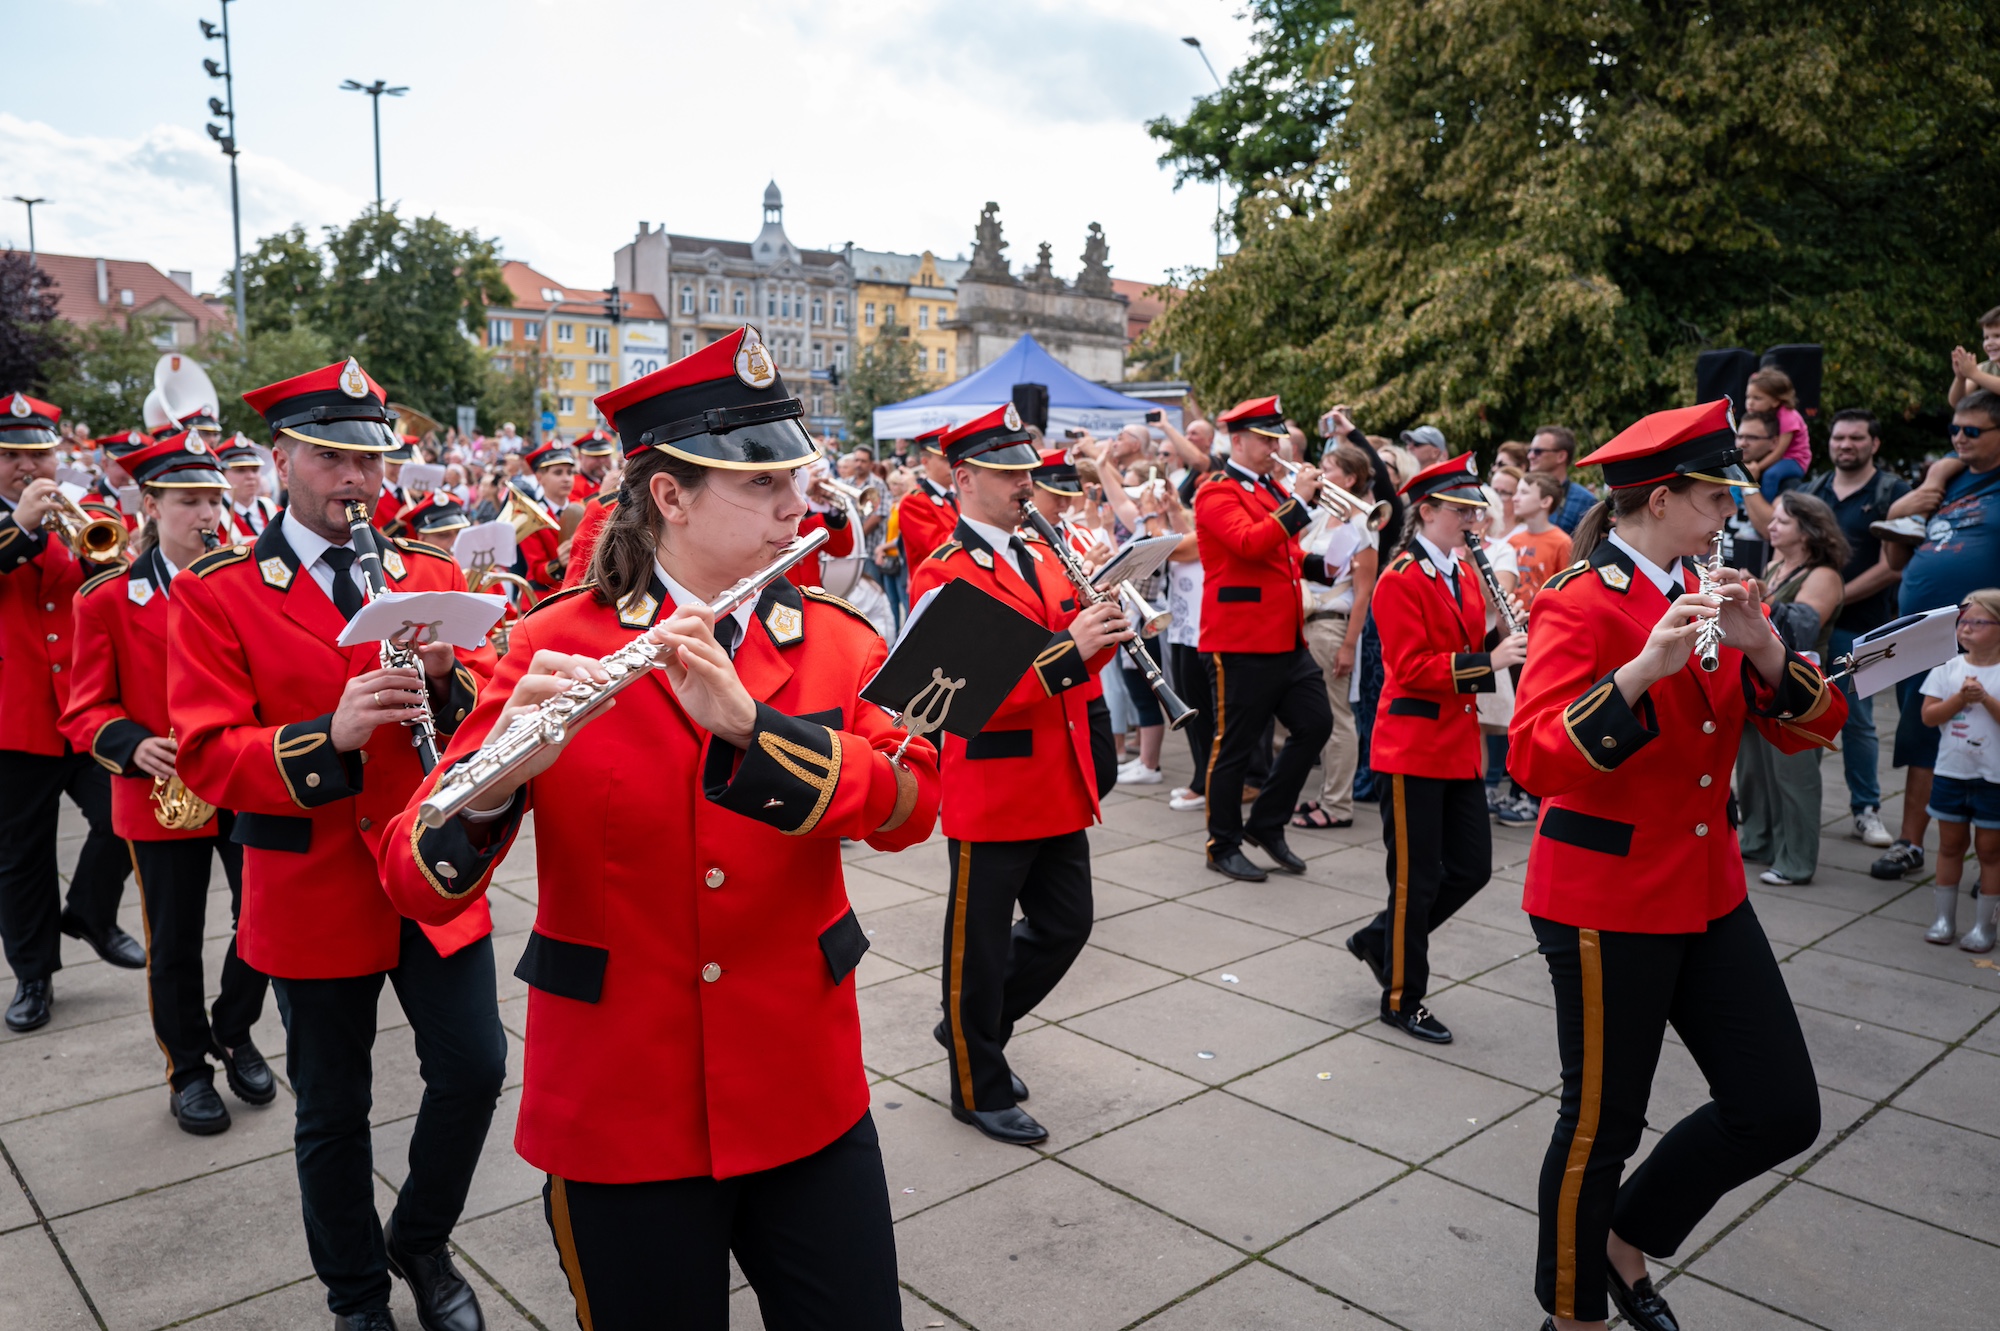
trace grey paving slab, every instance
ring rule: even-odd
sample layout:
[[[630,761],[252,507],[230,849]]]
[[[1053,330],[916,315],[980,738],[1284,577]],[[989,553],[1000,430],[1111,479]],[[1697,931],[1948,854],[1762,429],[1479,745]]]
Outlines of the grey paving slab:
[[[1473,986],[1501,993],[1544,1007],[1554,1008],[1553,990],[1546,962],[1539,954],[1531,949],[1520,958],[1484,972],[1469,981]]]
[[[892,1212],[896,1220],[934,1206],[973,1188],[1033,1163],[1039,1156],[1016,1146],[996,1142],[953,1119],[947,1107],[891,1081],[877,1082],[871,1091],[871,1111],[880,1138]]]
[[[1261,1262],[1254,1262],[1191,1294],[1143,1324],[1150,1331],[1212,1331],[1224,1327],[1237,1331],[1297,1331],[1301,1328],[1325,1328],[1329,1331],[1377,1331],[1385,1324],[1301,1280]]]
[[[1912,971],[1951,983],[1973,987],[1991,995],[1996,1005],[2000,1005],[2000,971],[1976,966],[1978,958],[1957,948],[1929,944],[1923,940],[1923,927],[1900,920],[1864,917],[1821,942],[1818,950],[1871,962],[1903,971]],[[1969,906],[1961,906],[1962,927],[1970,926],[1972,913]]]
[[[1991,1137],[1948,1123],[1903,1112],[1892,1107],[1880,1111],[1851,1134],[1805,1175],[1813,1183],[1987,1242],[2000,1244],[2000,1154]]]
[[[1309,860],[1304,880],[1348,892],[1374,903],[1378,911],[1386,897],[1386,880],[1383,869],[1383,851],[1378,828],[1375,836],[1363,842],[1342,847],[1330,853]]]
[[[198,1331],[270,1331],[274,1328],[318,1328],[330,1320],[325,1288],[314,1278],[308,1277],[198,1317],[184,1325]]]
[[[928,895],[895,907],[858,914],[872,950],[907,967],[920,970],[936,966],[941,961],[946,900],[941,895]]]
[[[1810,943],[1849,925],[1859,917],[1853,911],[1813,901],[1756,890],[1752,894],[1753,908],[1768,937],[1774,942],[1798,946]]]
[[[936,974],[914,973],[871,987],[860,1006],[864,1066],[879,1074],[894,1075],[943,1059],[945,1053],[932,1034],[942,1015],[940,981]]]
[[[459,1225],[453,1235],[454,1246],[550,1331],[565,1331],[577,1325],[574,1298],[562,1270],[539,1198]]]
[[[1688,1267],[1691,1272],[1748,1298],[1829,1328],[1930,1326],[1971,1328],[1991,1325],[1993,1284],[1978,1275],[1992,1270],[1993,1249],[1988,1245],[1810,1186],[1793,1183]]]
[[[925,1214],[926,1223],[898,1231],[899,1262],[904,1279],[984,1331],[1067,1331],[1122,1326],[1226,1269],[1239,1259],[1233,1250],[1158,1212],[1098,1184],[1055,1161],[1045,1160]]]
[[[911,968],[889,960],[871,949],[862,958],[855,971],[855,982],[858,990],[914,973]]]
[[[149,1016],[143,1012],[60,1031],[46,1030],[0,1047],[0,1123],[161,1084],[164,1060],[154,1040]]]
[[[1285,944],[1287,936],[1274,930],[1194,910],[1179,902],[1166,902],[1097,923],[1092,936],[1096,945],[1180,974],[1191,974]]]
[[[1195,812],[1177,812],[1170,809],[1164,799],[1158,800],[1145,799],[1117,805],[1104,811],[1104,825],[1110,829],[1147,840],[1161,839],[1202,832],[1204,828],[1203,815]]]
[[[1535,1098],[1533,1092],[1359,1035],[1348,1033],[1230,1085],[1230,1092],[1406,1161],[1419,1162],[1471,1136],[1482,1123],[1489,1123]],[[1393,1096],[1381,1093],[1385,1084],[1398,1088]]]
[[[2000,1091],[2000,1058],[1966,1046],[1952,1051],[1893,1101],[1897,1108],[1954,1124],[1967,1129],[2000,1137],[2000,1115],[1994,1112],[1996,1091]]]
[[[514,1141],[521,1091],[514,1087],[502,1093],[483,1147],[463,1214],[472,1218],[540,1197],[545,1175],[522,1160],[515,1152]],[[374,1127],[371,1131],[375,1170],[391,1188],[400,1188],[408,1174],[410,1141],[417,1121],[412,1117]]]
[[[310,1274],[293,1161],[287,1153],[51,1222],[110,1331],[157,1327],[256,1295]]]
[[[0,1236],[0,1325],[12,1331],[66,1331],[70,1328],[95,1328],[97,1324],[46,1232],[38,1226]]]
[[[284,1092],[269,1106],[249,1107],[221,1089],[233,1123],[228,1132],[211,1137],[196,1137],[182,1132],[168,1111],[169,1090],[162,1085],[11,1123],[0,1134],[0,1138],[47,1216],[58,1216],[276,1154],[291,1155],[294,1101]]]
[[[1188,905],[1295,935],[1310,935],[1372,917],[1380,904],[1350,892],[1300,878],[1274,875],[1261,884],[1227,880],[1180,898]]]
[[[1206,870],[1202,854],[1154,841],[1146,841],[1106,855],[1092,855],[1093,880],[1126,886],[1159,897],[1173,897],[1201,890],[1210,883],[1223,881],[1220,876]]]
[[[1205,983],[1228,986],[1232,990],[1343,1028],[1375,1019],[1380,1007],[1380,992],[1366,968],[1336,942],[1300,940],[1204,972],[1198,977]]]
[[[1452,1044],[1418,1046],[1422,1055],[1471,1069],[1536,1090],[1554,1088],[1561,1076],[1552,1010],[1511,996],[1469,986],[1454,986],[1428,996],[1424,1002],[1455,1034]],[[1402,1046],[1417,1045],[1411,1037],[1378,1021],[1360,1028],[1369,1038]]]
[[[1467,1327],[1537,1326],[1541,1315],[1532,1293],[1537,1223],[1533,1214],[1434,1176],[1417,1172],[1366,1198],[1268,1254],[1268,1260],[1411,1331],[1455,1331]],[[1450,1279],[1411,1278],[1420,1253],[1423,1266],[1449,1268]]]
[[[1871,1099],[1882,1099],[1944,1051],[1941,1042],[1814,1009],[1800,1008],[1798,1014],[1814,1064],[1816,1076],[1821,1085]]]
[[[1456,913],[1453,920],[1474,922],[1522,936],[1531,949],[1534,943],[1531,922],[1522,907],[1522,882],[1518,876],[1502,877],[1497,871],[1495,877],[1468,903]]]
[[[1331,1036],[1336,1030],[1326,1023],[1270,1007],[1257,1000],[1191,980],[1183,980],[1067,1021],[1068,1028],[1210,1085],[1228,1081]]]
[[[1536,1207],[1540,1170],[1556,1124],[1557,1102],[1553,1097],[1535,1100],[1507,1117],[1478,1127],[1473,1135],[1424,1167],[1429,1171],[1532,1211]]]
[[[1965,1038],[1965,1047],[1993,1054],[2000,1055],[2000,1020],[1988,1019],[1982,1026]]]
[[[1684,1326],[1693,1327],[1727,1328],[1731,1331],[1801,1331],[1813,1325],[1776,1310],[1758,1304],[1692,1275],[1680,1275],[1661,1285],[1661,1291]]]
[[[0,1234],[37,1222],[34,1207],[16,1179],[12,1171],[0,1166]],[[4,1134],[0,1134],[0,1141],[4,1141]]]
[[[1492,970],[1536,953],[1532,937],[1473,921],[1454,918],[1430,935],[1428,953],[1432,974],[1446,979],[1464,979]]]
[[[935,890],[903,882],[871,871],[863,866],[846,867],[843,876],[849,902],[858,915],[905,904],[936,894]]]
[[[1100,947],[1087,945],[1052,993],[1037,1009],[1039,1014],[1051,1020],[1059,1021],[1174,982],[1179,978],[1172,972],[1125,957]]]
[[[0,1025],[0,1050],[14,1044],[44,1042],[66,1031],[148,1011],[144,973],[112,967],[85,952],[82,957],[71,959],[52,978],[54,998],[50,1023],[36,1032],[16,1033]],[[14,988],[9,983],[6,990],[10,998]]]
[[[1133,888],[1104,881],[1093,883],[1092,894],[1093,918],[1099,921],[1155,904],[1163,898]]]
[[[1065,1152],[1063,1160],[1231,1244],[1252,1250],[1265,1247],[1401,1173],[1405,1166],[1377,1153],[1341,1141],[1239,1098],[1211,1091]],[[1160,1169],[1163,1159],[1179,1162],[1175,1169]]]
[[[1976,1023],[2000,1008],[2000,995],[1829,953],[1817,948],[1784,962],[1783,975],[1794,1002],[1881,1025],[1943,1040],[1956,1040],[1967,1034]]]

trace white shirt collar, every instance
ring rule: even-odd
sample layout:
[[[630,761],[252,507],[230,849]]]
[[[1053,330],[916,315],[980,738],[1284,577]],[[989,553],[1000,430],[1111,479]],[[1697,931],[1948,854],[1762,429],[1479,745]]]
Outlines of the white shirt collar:
[[[1456,547],[1446,552],[1419,531],[1414,537],[1429,555],[1431,562],[1443,572],[1456,574],[1460,551]]]
[[[673,579],[656,559],[655,572],[676,607],[699,606],[707,604],[705,600],[695,595]],[[753,599],[738,607],[729,617],[734,619],[738,626],[737,643],[739,647],[747,638],[748,625],[758,602]]]
[[[1225,461],[1225,468],[1234,474],[1237,479],[1254,485],[1262,482],[1265,478],[1245,467],[1232,457]]]
[[[1627,555],[1637,570],[1644,574],[1662,595],[1671,601],[1684,593],[1683,581],[1680,567],[1681,561],[1677,558],[1669,569],[1663,569],[1642,554],[1614,530],[1608,535],[1609,542]]]
[[[986,543],[996,556],[1006,560],[1009,566],[1019,575],[1021,570],[1011,544],[1016,534],[1002,529],[961,514],[961,520]]]
[[[333,543],[306,527],[288,507],[282,521],[282,535],[298,559],[301,568],[310,569],[319,562],[326,550],[337,547]],[[340,548],[351,548],[351,541],[340,543]]]
[[[169,584],[177,574],[179,569],[156,544],[154,551],[165,572],[166,580]]]

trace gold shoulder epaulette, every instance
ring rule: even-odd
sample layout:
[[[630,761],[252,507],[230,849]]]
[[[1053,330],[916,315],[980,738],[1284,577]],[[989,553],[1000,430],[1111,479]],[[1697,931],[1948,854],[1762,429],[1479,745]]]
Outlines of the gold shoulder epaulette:
[[[554,604],[595,588],[595,580],[587,580],[579,584],[544,597],[522,615],[522,619],[532,615]]]
[[[129,566],[121,564],[117,567],[107,569],[92,576],[79,587],[76,594],[81,595],[87,594],[94,589],[123,575],[129,571]]]
[[[954,540],[945,543],[934,550],[930,558],[939,560],[943,560],[962,549],[962,544]]]
[[[810,599],[838,607],[868,626],[872,631],[876,631],[874,625],[865,614],[852,604],[840,597],[827,591],[822,587],[813,586],[801,589],[804,596]]]
[[[189,571],[200,577],[205,577],[217,570],[247,560],[251,557],[251,549],[246,545],[237,545],[205,554],[189,566]]]
[[[1588,561],[1580,560],[1551,577],[1543,587],[1543,591],[1556,591],[1589,568]]]
[[[1399,554],[1393,559],[1388,567],[1387,572],[1400,572],[1409,567],[1414,562],[1415,556],[1406,550]]]
[[[394,545],[400,550],[406,553],[424,555],[450,562],[456,562],[453,556],[435,547],[423,542],[398,537],[394,539]]]

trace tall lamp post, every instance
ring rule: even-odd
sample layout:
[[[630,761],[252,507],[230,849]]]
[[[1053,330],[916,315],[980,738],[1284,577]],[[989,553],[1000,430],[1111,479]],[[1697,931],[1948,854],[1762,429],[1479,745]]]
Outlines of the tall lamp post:
[[[383,206],[380,122],[380,101],[383,96],[400,97],[409,90],[407,86],[389,87],[384,80],[379,79],[371,84],[364,84],[351,79],[342,82],[341,89],[365,93],[370,96],[373,108],[375,181],[376,208],[379,214]]]
[[[30,268],[36,267],[36,246],[33,217],[33,210],[36,205],[51,202],[47,198],[41,197],[30,198],[16,195],[11,197],[11,201],[26,205],[29,243],[28,249]]]
[[[220,28],[206,20],[199,20],[199,26],[205,38],[223,42],[223,59],[220,65],[212,59],[205,59],[202,65],[211,78],[221,79],[225,85],[224,99],[208,98],[209,114],[224,120],[226,127],[211,122],[205,127],[229,160],[234,258],[233,292],[238,338],[246,337],[248,331],[241,244],[240,195],[238,183],[236,125],[233,106],[233,64],[231,56],[228,13],[229,0],[219,0],[222,20]]]
[[[1222,241],[1224,225],[1222,168],[1225,164],[1218,157],[1217,198],[1214,226],[1216,242],[1216,264],[1218,268],[1222,255]],[[1196,51],[1215,82],[1218,92],[1223,91],[1223,86],[1211,63],[1199,38],[1192,36],[1186,36],[1181,40]]]

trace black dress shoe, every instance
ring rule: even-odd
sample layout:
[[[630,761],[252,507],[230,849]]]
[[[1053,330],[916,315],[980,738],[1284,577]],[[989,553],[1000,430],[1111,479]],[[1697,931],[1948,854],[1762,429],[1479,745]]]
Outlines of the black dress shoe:
[[[1024,1082],[1009,1069],[1010,1092],[1016,1101],[1026,1101],[1029,1097],[1029,1091]],[[951,1047],[944,1022],[941,1020],[934,1026],[933,1035],[937,1043],[949,1052]]]
[[[18,982],[15,993],[6,1010],[4,1019],[7,1028],[20,1034],[37,1029],[50,1022],[52,1005],[52,980],[48,976],[37,979]]]
[[[970,1124],[990,1138],[1001,1142],[1026,1146],[1037,1144],[1048,1139],[1047,1130],[1023,1110],[1016,1107],[990,1111],[973,1111],[954,1107],[951,1112],[958,1121]]]
[[[1384,1012],[1379,1015],[1381,1021],[1425,1042],[1440,1044],[1452,1043],[1453,1035],[1426,1007],[1420,1005],[1411,1011],[1399,1013]]]
[[[145,949],[125,931],[114,923],[99,937],[92,937],[70,911],[65,910],[60,917],[60,928],[65,935],[86,942],[102,960],[114,966],[129,969],[144,969],[147,963]]]
[[[231,1048],[211,1037],[211,1050],[222,1064],[230,1089],[241,1100],[248,1104],[259,1106],[271,1103],[277,1094],[275,1079],[266,1061],[254,1044],[247,1038]]]
[[[1306,861],[1290,849],[1282,832],[1274,831],[1267,833],[1245,834],[1245,841],[1257,847],[1274,860],[1278,871],[1290,874],[1303,874],[1307,867]]]
[[[1386,990],[1389,986],[1386,968],[1381,957],[1363,938],[1360,933],[1348,937],[1345,941],[1346,949],[1367,967],[1379,986]]]
[[[397,1324],[388,1309],[376,1309],[348,1315],[335,1315],[333,1322],[334,1331],[397,1331]]]
[[[1240,881],[1261,882],[1268,877],[1267,872],[1245,857],[1239,849],[1232,849],[1219,856],[1212,854],[1207,859],[1208,867]]]
[[[1605,1265],[1607,1289],[1614,1304],[1629,1324],[1638,1331],[1680,1331],[1680,1325],[1665,1301],[1654,1288],[1649,1277],[1643,1277],[1628,1287],[1608,1259]]]
[[[413,1254],[399,1249],[391,1223],[384,1235],[389,1270],[408,1284],[417,1308],[419,1325],[426,1331],[484,1331],[485,1323],[473,1289],[456,1270],[448,1245],[428,1254]]]
[[[179,1091],[170,1092],[170,1111],[183,1131],[198,1136],[214,1135],[226,1131],[232,1124],[226,1107],[209,1080],[195,1080]]]

